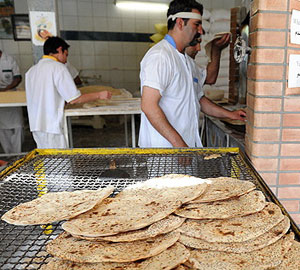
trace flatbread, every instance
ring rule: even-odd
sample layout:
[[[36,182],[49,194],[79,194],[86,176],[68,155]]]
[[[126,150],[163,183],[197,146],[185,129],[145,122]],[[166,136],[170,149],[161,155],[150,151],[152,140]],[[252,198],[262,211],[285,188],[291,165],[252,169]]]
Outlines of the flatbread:
[[[219,158],[223,156],[220,154],[212,154],[207,156],[206,155],[203,159],[205,160],[209,160]]]
[[[292,240],[292,245],[286,254],[284,255],[282,263],[278,266],[272,269],[273,270],[299,270],[300,268],[300,258],[299,260],[300,252],[300,243],[294,240],[293,242]]]
[[[205,48],[205,51],[208,58],[208,61],[211,62],[211,54],[212,44],[214,40],[219,39],[223,36],[223,35],[228,34],[231,36],[232,35],[231,32],[218,32],[220,33],[216,33],[213,38],[209,41],[207,43],[204,48]]]
[[[140,241],[117,243],[95,241],[94,242],[75,238],[65,232],[49,243],[46,248],[47,252],[56,257],[67,260],[80,263],[117,262],[130,262],[155,256],[174,244],[178,240],[180,235],[178,232],[174,232]]]
[[[217,201],[228,199],[233,197],[240,196],[249,192],[255,189],[256,188],[254,184],[252,182],[248,181],[243,181],[235,178],[225,177],[221,177],[217,178],[208,178],[207,180],[213,181],[211,183],[201,197],[197,198],[189,203],[197,203]]]
[[[94,207],[110,195],[114,191],[114,187],[108,187],[96,190],[81,190],[70,192],[65,191],[48,193],[39,198],[33,200],[19,205],[10,210],[1,217],[2,220],[15,225],[34,225],[51,223],[63,220],[67,220],[87,211]]]
[[[108,263],[110,262],[102,263],[76,263],[69,261],[62,260],[58,258],[52,258],[49,263],[41,268],[44,270],[82,270],[122,270],[169,270],[186,261],[190,254],[188,250],[181,244],[177,242],[173,245],[164,251],[159,254],[152,257],[146,259],[141,262],[123,263]]]
[[[289,229],[290,225],[289,218],[285,216],[283,220],[269,231],[262,235],[258,237],[244,242],[236,243],[216,243],[218,242],[212,243],[208,242],[201,239],[188,236],[187,235],[181,234],[179,241],[186,246],[192,248],[205,250],[218,251],[237,253],[251,252],[265,247],[277,241],[286,234]]]
[[[222,220],[193,220],[189,219],[184,222],[182,226],[176,230],[180,232],[193,237],[202,239],[208,242],[243,242],[257,237],[267,232],[285,218],[276,204],[267,201],[265,208],[261,211],[244,217],[238,217]]]
[[[82,94],[94,93],[95,92],[108,91],[112,92],[112,95],[121,95],[121,90],[119,89],[114,88],[110,86],[96,85],[90,85],[88,86],[84,86],[79,88]]]
[[[156,222],[145,228],[144,228],[137,230],[122,233],[110,236],[100,237],[96,238],[73,235],[74,237],[89,240],[96,241],[100,241],[123,242],[130,242],[134,241],[141,240],[157,236],[158,235],[168,233],[176,229],[182,225],[185,220],[185,218],[173,215],[170,215],[163,219]]]
[[[102,204],[87,212],[63,224],[63,229],[73,235],[78,235],[90,237],[96,237],[114,235],[120,233],[139,229],[150,225],[166,217],[172,213],[183,204],[200,196],[205,190],[207,186],[206,182],[199,178],[195,178],[198,185],[187,185],[188,180],[182,181],[182,177],[178,177],[177,182],[181,183],[181,186],[177,186],[176,180],[172,178],[172,182],[175,186],[171,187],[164,186],[160,187],[159,182],[155,181],[153,188],[149,188],[148,181],[144,186],[140,185],[126,189],[121,192],[114,198],[107,198]],[[164,185],[167,183],[164,178]]]
[[[294,236],[291,232],[291,234],[285,236],[273,244],[259,250],[251,252],[237,254],[235,253],[231,253],[214,251],[196,250],[192,250],[189,260],[197,269],[202,270],[212,269],[216,270],[233,269],[245,269],[249,270],[260,269],[267,269],[278,266],[282,261],[285,255],[288,251],[291,246]],[[216,268],[209,268],[211,264]]]
[[[206,203],[198,203],[190,204],[186,205],[175,211],[175,214],[186,218],[195,219],[224,219],[231,218],[239,216],[243,216],[255,213],[260,211],[264,208],[266,204],[265,197],[261,191],[254,190],[246,194],[239,197],[235,197],[228,200]]]

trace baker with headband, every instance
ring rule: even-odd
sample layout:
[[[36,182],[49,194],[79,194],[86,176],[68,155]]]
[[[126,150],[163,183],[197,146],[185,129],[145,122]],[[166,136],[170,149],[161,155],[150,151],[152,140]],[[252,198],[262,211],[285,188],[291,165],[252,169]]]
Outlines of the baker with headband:
[[[203,33],[202,24],[203,5],[194,0],[173,0],[170,4],[167,14],[168,32],[164,39],[152,47],[146,54],[142,60],[140,66],[140,74],[142,98],[141,105],[142,109],[139,142],[139,147],[202,147],[199,131],[199,115],[201,110],[213,116],[221,116],[233,119],[243,119],[240,113],[229,112],[220,107],[209,107],[212,105],[204,97],[202,87],[206,80],[208,72],[205,69],[200,71],[196,67],[194,60],[185,53],[186,48],[195,43],[194,41],[199,39]],[[227,46],[229,42],[226,37],[222,37],[220,42],[221,46]],[[219,62],[217,68],[214,72],[218,74]]]

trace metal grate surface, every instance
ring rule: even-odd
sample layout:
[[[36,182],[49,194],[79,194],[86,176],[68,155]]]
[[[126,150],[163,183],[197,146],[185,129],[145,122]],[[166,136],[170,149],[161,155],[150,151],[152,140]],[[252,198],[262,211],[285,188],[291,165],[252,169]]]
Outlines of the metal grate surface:
[[[112,154],[86,154],[80,152],[76,154],[64,154],[62,150],[57,154],[42,155],[36,154],[26,158],[2,174],[2,181],[0,181],[0,215],[2,216],[6,211],[19,204],[41,196],[46,192],[71,191],[85,189],[96,189],[113,184],[116,188],[116,193],[130,184],[154,177],[172,173],[186,174],[204,178],[226,176],[251,181],[256,184],[258,188],[262,190],[269,201],[273,200],[272,194],[265,190],[263,184],[245,158],[235,151],[213,150],[207,150],[170,152],[156,151],[144,153],[129,152],[120,154],[116,151]],[[45,250],[46,244],[62,232],[61,223],[41,226],[16,226],[0,221],[0,269],[39,269],[47,262],[49,257]],[[131,177],[126,179],[116,178],[104,178],[99,175],[108,169],[112,159],[116,164],[116,168],[127,172]],[[219,158],[207,160],[204,158],[212,154],[221,154]],[[190,165],[182,165],[184,161],[188,161]]]

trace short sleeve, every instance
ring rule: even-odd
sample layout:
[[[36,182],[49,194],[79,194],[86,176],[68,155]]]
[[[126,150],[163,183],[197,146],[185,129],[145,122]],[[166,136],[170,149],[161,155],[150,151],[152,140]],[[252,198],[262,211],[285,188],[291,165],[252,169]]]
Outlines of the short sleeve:
[[[72,77],[67,68],[64,64],[63,64],[59,66],[59,70],[55,75],[56,79],[55,80],[55,85],[59,93],[63,98],[68,103],[82,95],[81,94],[81,93],[77,88],[74,82]]]
[[[141,86],[147,86],[159,90],[161,95],[165,90],[168,86],[170,82],[171,76],[170,62],[166,56],[158,52],[156,52],[145,56],[141,63],[141,70],[140,74]]]

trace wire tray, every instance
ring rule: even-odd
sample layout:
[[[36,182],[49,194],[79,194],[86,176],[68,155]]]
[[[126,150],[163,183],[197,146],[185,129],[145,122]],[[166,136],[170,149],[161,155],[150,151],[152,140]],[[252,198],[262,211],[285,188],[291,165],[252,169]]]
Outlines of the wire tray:
[[[264,194],[268,200],[276,203],[291,220],[291,229],[299,240],[300,234],[297,226],[253,167],[247,158],[236,148],[225,148],[211,149],[207,148],[197,149],[93,149],[55,150],[34,150],[25,157],[17,161],[0,174],[0,213],[1,217],[6,211],[19,204],[34,199],[48,192],[69,191],[88,189],[96,189],[110,185],[115,186],[116,190],[114,195],[129,185],[150,178],[172,173],[193,175],[202,178],[218,177],[222,176],[233,177],[238,179],[252,181]],[[45,245],[62,232],[61,222],[39,226],[16,226],[0,221],[0,269],[38,269],[49,260],[49,256],[45,250]],[[99,175],[108,169],[112,160],[116,163],[116,167],[128,173],[131,178],[104,178]],[[213,154],[218,154],[219,157],[211,159],[205,158]],[[181,165],[188,160],[190,165]]]

